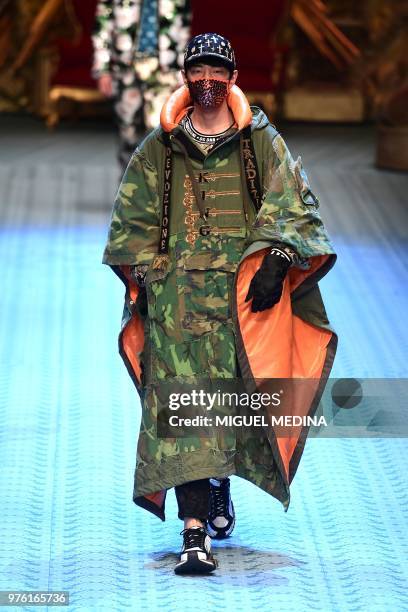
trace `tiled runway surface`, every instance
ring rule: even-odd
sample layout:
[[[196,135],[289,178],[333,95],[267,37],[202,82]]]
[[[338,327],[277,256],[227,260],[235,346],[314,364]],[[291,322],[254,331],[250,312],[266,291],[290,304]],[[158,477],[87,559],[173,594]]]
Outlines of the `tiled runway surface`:
[[[1,407],[0,590],[69,590],[72,610],[112,612],[127,610],[182,610],[400,612],[408,609],[407,568],[407,441],[403,439],[309,439],[292,487],[292,501],[287,514],[276,500],[245,481],[232,476],[232,488],[238,523],[231,540],[214,544],[221,568],[211,577],[177,577],[172,573],[182,525],[176,517],[174,494],[169,493],[166,524],[137,507],[131,501],[135,448],[140,416],[137,397],[116,349],[123,298],[122,283],[100,263],[117,175],[114,163],[114,135],[97,125],[63,128],[51,136],[32,120],[2,118],[0,128],[3,133],[0,162],[1,208],[0,260],[1,270],[1,346],[0,401]],[[373,133],[370,127],[289,127],[281,129],[294,155],[301,154],[316,192],[320,196],[323,216],[340,255],[335,267],[321,285],[328,313],[341,339],[332,377],[407,377],[407,176],[373,169],[372,160]]]

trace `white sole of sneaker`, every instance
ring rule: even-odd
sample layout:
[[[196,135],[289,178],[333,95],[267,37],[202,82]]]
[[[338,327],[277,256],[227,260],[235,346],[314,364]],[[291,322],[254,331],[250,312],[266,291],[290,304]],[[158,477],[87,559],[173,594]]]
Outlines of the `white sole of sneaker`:
[[[205,554],[198,551],[192,551],[187,553],[182,553],[180,562],[175,566],[174,571],[177,574],[203,574],[210,573],[216,569],[218,564],[214,558],[210,559],[204,558]]]

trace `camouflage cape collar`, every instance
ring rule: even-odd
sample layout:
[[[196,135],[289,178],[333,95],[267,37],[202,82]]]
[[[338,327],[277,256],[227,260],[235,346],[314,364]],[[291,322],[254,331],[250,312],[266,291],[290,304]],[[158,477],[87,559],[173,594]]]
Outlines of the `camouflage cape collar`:
[[[251,132],[261,129],[265,128],[269,125],[275,127],[269,120],[267,116],[263,110],[259,107],[251,104],[250,108],[252,113],[252,120],[250,124],[251,128]],[[160,141],[164,143],[163,135],[165,131],[161,125],[157,129],[157,136]],[[179,123],[170,133],[174,133],[180,130],[185,131]],[[240,133],[241,129],[237,129],[236,134]]]
[[[215,152],[235,141],[239,141],[240,135],[243,129],[237,129],[230,137],[214,147],[207,155],[199,148],[182,125],[179,124],[168,134],[174,137],[170,139],[171,147],[174,152],[182,154],[182,150],[177,143],[178,139],[187,151],[190,157],[201,162]],[[263,110],[256,106],[250,106],[252,113],[252,120],[250,125],[251,133],[255,131],[266,127],[271,124]],[[157,130],[156,137],[162,144],[166,144],[166,136],[167,132],[160,126]]]

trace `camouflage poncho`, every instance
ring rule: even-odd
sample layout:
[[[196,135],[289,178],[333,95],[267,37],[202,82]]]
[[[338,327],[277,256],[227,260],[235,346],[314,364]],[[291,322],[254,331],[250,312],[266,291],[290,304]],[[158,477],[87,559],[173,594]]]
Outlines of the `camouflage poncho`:
[[[334,264],[336,256],[319,214],[319,202],[312,192],[300,158],[294,161],[282,137],[260,109],[252,107],[251,133],[257,161],[262,192],[262,206],[257,214],[250,202],[241,170],[240,130],[205,156],[179,125],[171,130],[172,174],[168,263],[164,269],[156,269],[163,191],[165,152],[163,137],[166,126],[155,129],[132,155],[115,200],[103,262],[110,265],[125,284],[126,292],[119,349],[142,400],[142,417],[138,445],[134,492],[134,502],[164,519],[166,490],[187,481],[214,476],[221,477],[235,474],[249,480],[280,500],[287,510],[289,503],[289,487],[303,451],[307,429],[293,430],[291,437],[281,438],[272,426],[259,430],[256,439],[244,429],[239,432],[215,433],[213,437],[165,438],[157,437],[156,420],[161,407],[160,389],[164,384],[194,381],[204,376],[208,379],[231,379],[240,375],[255,385],[258,379],[284,377],[309,377],[321,382],[313,397],[296,398],[296,413],[312,414],[330,371],[335,354],[337,338],[327,319],[317,282]],[[289,270],[280,303],[266,311],[253,314],[245,298],[250,281],[261,263],[267,248],[275,241],[290,245],[299,255],[298,263]],[[193,165],[194,176],[208,210],[211,233],[200,235],[200,220],[183,151],[183,145]],[[132,274],[132,265],[147,264],[146,286],[148,301],[148,316],[142,317],[135,303],[139,290]]]

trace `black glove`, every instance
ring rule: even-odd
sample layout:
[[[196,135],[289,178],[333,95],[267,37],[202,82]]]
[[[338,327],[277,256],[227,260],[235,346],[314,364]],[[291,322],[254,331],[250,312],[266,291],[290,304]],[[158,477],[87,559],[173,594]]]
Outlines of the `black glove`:
[[[131,274],[139,288],[138,296],[135,304],[137,311],[144,319],[147,315],[148,309],[146,288],[145,287],[145,278],[148,267],[147,265],[136,265],[131,268]]]
[[[140,287],[139,290],[135,305],[140,315],[144,318],[147,316],[148,310],[148,306],[146,288],[144,287]]]
[[[131,275],[134,279],[136,283],[139,287],[145,287],[145,279],[148,267],[148,265],[136,265],[131,268]]]
[[[251,308],[252,312],[257,312],[270,308],[280,300],[282,294],[283,282],[289,268],[293,262],[293,256],[297,254],[288,248],[273,247],[271,251],[265,256],[259,269],[255,274],[251,281],[245,302],[249,301],[252,297],[252,303]]]

